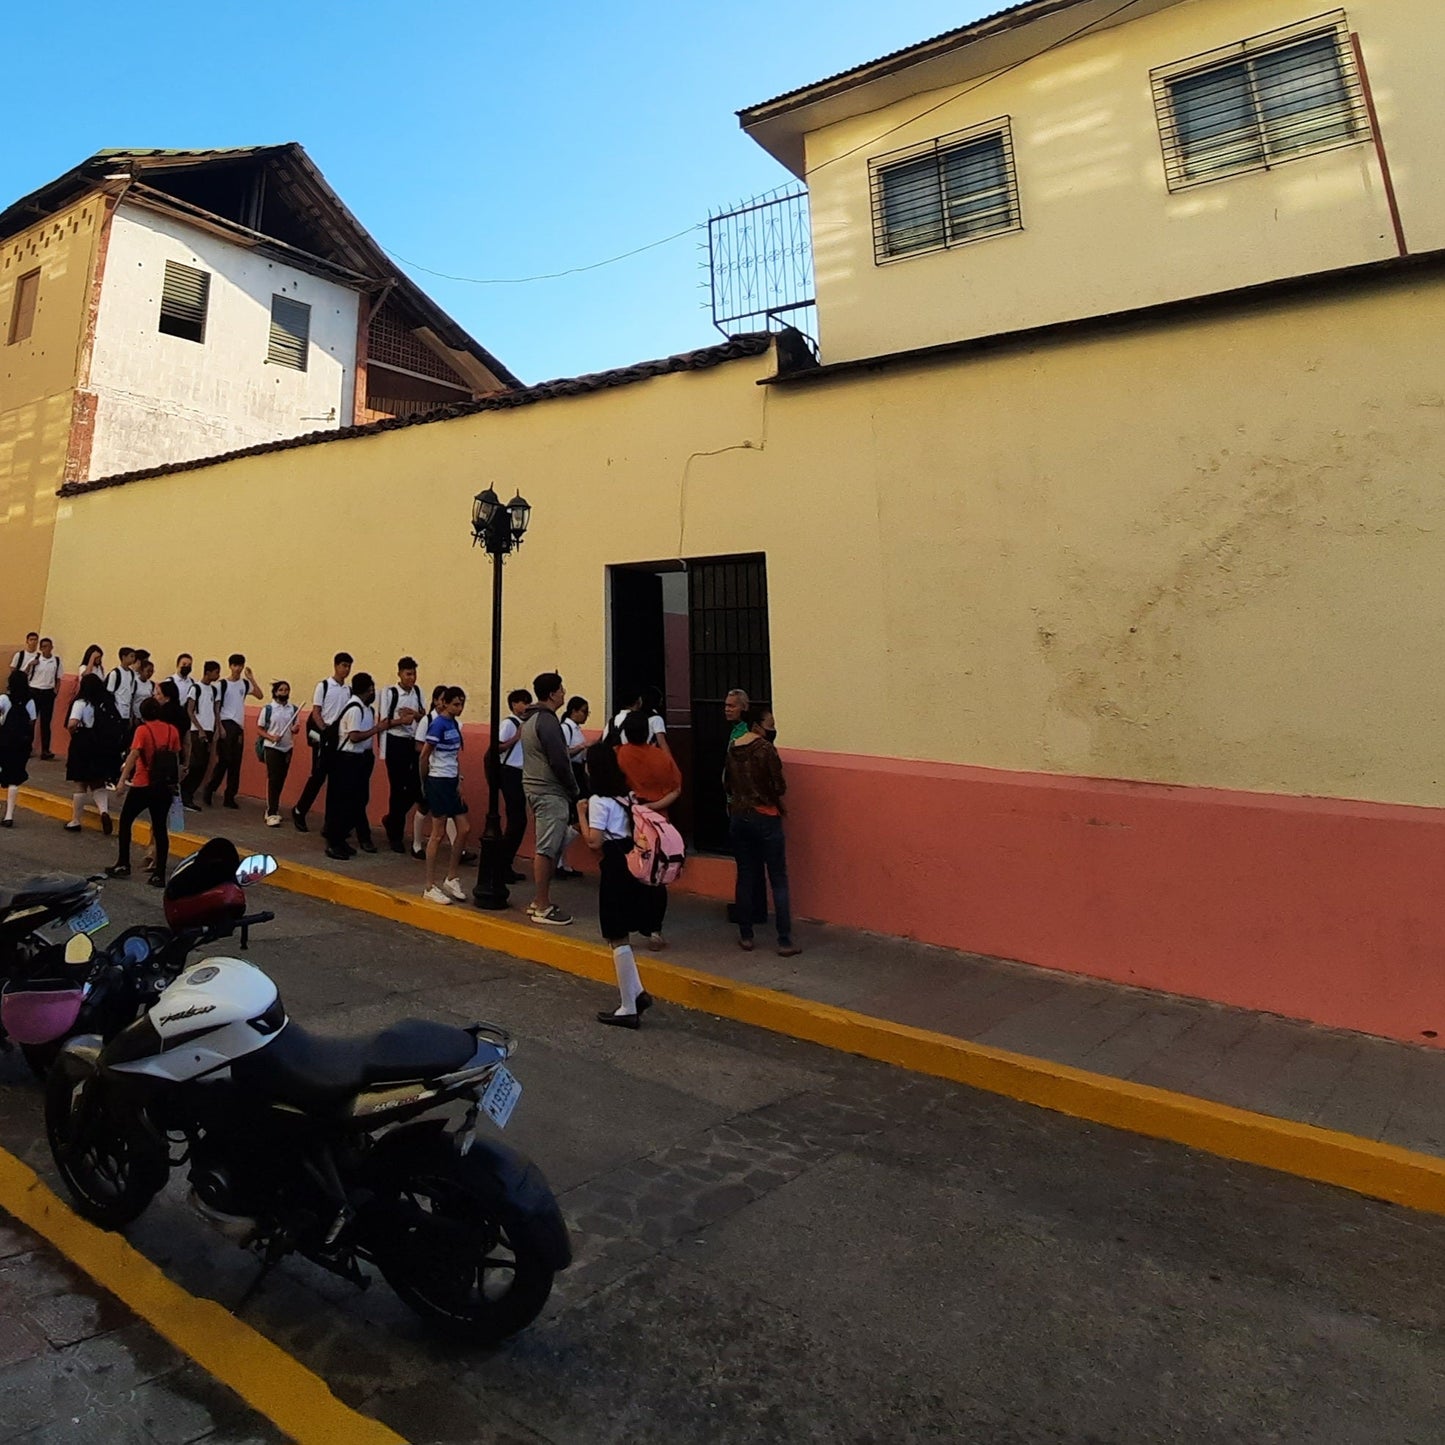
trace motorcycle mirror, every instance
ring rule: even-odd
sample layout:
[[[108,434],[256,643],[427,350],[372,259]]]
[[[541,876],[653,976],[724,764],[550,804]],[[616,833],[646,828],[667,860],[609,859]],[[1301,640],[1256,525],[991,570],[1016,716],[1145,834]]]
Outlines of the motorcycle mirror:
[[[65,963],[72,965],[82,965],[90,962],[94,955],[94,946],[88,935],[75,933],[68,941],[64,950]]]
[[[273,855],[250,855],[243,860],[236,874],[236,881],[243,887],[247,887],[269,876],[277,871],[279,865]]]

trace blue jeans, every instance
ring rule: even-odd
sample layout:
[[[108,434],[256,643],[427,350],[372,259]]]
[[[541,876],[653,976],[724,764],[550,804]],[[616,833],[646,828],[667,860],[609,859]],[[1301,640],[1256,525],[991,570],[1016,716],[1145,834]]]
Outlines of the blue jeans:
[[[743,939],[752,939],[754,924],[761,921],[756,911],[756,899],[765,898],[764,873],[772,889],[775,919],[779,945],[791,944],[791,915],[784,829],[781,817],[749,813],[730,818],[730,836],[736,858],[735,917]]]

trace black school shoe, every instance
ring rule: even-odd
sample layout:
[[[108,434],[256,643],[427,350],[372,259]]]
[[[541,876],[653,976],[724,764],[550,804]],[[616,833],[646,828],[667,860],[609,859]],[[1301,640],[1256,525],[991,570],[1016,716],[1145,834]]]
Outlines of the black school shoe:
[[[291,820],[295,828],[300,832],[305,833],[309,831],[305,816],[300,813],[297,809],[293,808],[291,812]]]
[[[611,1012],[599,1011],[596,1016],[599,1023],[610,1026],[619,1027],[635,1030],[640,1028],[640,1017],[638,1013],[624,1014],[616,1014]]]

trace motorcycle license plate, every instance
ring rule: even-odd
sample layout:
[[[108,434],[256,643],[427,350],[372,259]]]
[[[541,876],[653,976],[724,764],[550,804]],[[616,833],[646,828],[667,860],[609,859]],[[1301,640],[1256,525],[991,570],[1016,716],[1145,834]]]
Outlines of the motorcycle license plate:
[[[97,903],[66,920],[66,926],[71,934],[93,934],[107,927],[110,921],[102,906]]]
[[[505,1128],[522,1092],[521,1083],[504,1067],[499,1066],[495,1071],[481,1097],[480,1103],[483,1110],[499,1128]]]

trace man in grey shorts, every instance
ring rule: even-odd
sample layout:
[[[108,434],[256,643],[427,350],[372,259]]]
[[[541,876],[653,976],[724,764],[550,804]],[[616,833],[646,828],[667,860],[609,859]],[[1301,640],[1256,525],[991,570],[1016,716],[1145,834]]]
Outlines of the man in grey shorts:
[[[523,789],[535,823],[534,899],[526,910],[534,923],[552,926],[569,926],[573,917],[551,903],[550,886],[565,849],[577,787],[558,713],[565,703],[566,693],[561,676],[550,672],[536,676],[533,690],[536,701],[522,714]]]

